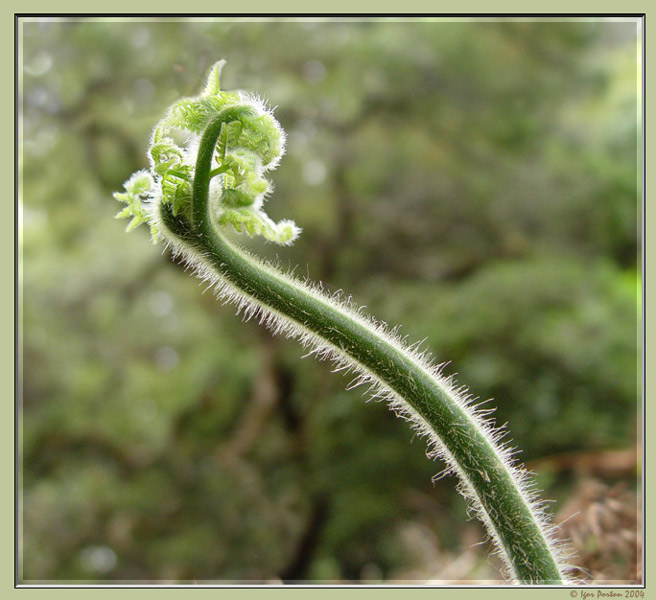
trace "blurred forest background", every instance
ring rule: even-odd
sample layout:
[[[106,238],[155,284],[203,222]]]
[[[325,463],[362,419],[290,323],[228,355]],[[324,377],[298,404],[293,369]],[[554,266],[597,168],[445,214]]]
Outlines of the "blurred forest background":
[[[500,576],[479,522],[470,520],[452,478],[431,482],[442,466],[426,459],[424,443],[381,404],[367,403],[325,364],[306,359],[295,341],[272,338],[255,323],[243,323],[150,241],[145,227],[127,236],[112,195],[135,169],[145,167],[148,135],[167,107],[182,95],[196,95],[211,63],[226,58],[221,86],[255,91],[268,99],[288,136],[288,153],[272,177],[276,187],[267,209],[274,219],[293,218],[304,232],[291,249],[243,239],[248,247],[334,289],[343,288],[374,315],[420,340],[482,399],[494,397],[497,424],[508,422],[512,438],[552,505],[563,536],[573,539],[581,577],[589,581],[626,583],[640,581],[641,302],[640,41],[636,20],[244,19],[132,20],[110,19],[21,19],[19,36],[20,152],[20,314],[19,565],[22,582],[123,582],[499,583]]]

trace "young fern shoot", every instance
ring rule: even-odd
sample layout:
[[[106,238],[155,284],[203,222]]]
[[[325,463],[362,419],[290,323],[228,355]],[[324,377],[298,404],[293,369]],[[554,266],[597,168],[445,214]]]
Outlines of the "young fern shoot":
[[[150,169],[135,173],[115,197],[127,205],[116,217],[131,218],[128,230],[147,222],[154,241],[161,240],[214,288],[218,297],[234,303],[246,318],[256,317],[274,333],[296,338],[318,358],[333,360],[337,369],[358,374],[352,386],[368,384],[373,397],[386,400],[392,410],[410,422],[419,435],[427,437],[430,456],[444,460],[447,472],[459,476],[458,488],[487,529],[507,569],[508,578],[519,584],[565,584],[567,571],[562,544],[558,543],[546,512],[524,468],[515,461],[512,450],[500,440],[506,433],[486,419],[488,411],[475,406],[471,397],[426,356],[397,335],[394,330],[355,309],[350,302],[325,294],[321,289],[282,272],[226,239],[224,231],[227,227],[280,244],[291,244],[301,231],[292,221],[273,222],[262,209],[271,187],[265,173],[276,167],[284,151],[285,134],[262,100],[250,94],[220,90],[220,76],[224,60],[213,66],[200,96],[178,100],[154,129],[149,149]],[[182,133],[188,137],[183,145],[175,141]]]

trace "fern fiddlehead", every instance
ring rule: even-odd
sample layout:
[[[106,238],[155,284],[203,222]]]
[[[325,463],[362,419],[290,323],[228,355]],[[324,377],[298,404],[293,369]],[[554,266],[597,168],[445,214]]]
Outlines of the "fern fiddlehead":
[[[116,217],[132,218],[128,230],[147,222],[154,241],[160,239],[194,268],[198,276],[213,285],[219,297],[234,302],[246,317],[256,316],[274,332],[297,338],[319,358],[333,360],[337,369],[358,374],[352,385],[369,384],[373,396],[387,400],[392,410],[410,421],[416,431],[427,438],[431,456],[440,458],[448,465],[444,472],[459,476],[459,490],[485,525],[514,582],[525,584],[562,584],[567,580],[562,548],[555,539],[553,528],[525,470],[513,459],[511,449],[499,440],[505,434],[486,419],[488,411],[475,406],[471,397],[415,348],[407,345],[395,332],[344,302],[269,265],[227,240],[222,232],[225,226],[281,244],[290,244],[301,231],[292,221],[272,222],[262,207],[271,186],[265,174],[276,166],[284,151],[285,135],[272,114],[257,97],[239,92],[220,91],[220,77],[223,60],[211,69],[201,96],[177,101],[154,130],[149,150],[150,170],[135,173],[115,197],[127,205]],[[187,137],[182,145],[175,140],[181,133]]]

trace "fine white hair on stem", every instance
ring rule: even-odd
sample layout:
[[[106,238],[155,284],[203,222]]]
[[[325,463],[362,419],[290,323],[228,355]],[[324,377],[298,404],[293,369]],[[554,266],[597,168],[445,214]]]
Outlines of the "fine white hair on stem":
[[[504,546],[488,511],[484,510],[476,489],[468,476],[428,422],[404,399],[365,366],[328,340],[319,336],[302,324],[279,312],[243,291],[215,269],[208,256],[198,251],[167,230],[159,213],[159,205],[153,204],[150,218],[156,220],[166,243],[174,255],[182,260],[215,294],[220,301],[233,304],[244,320],[255,319],[275,334],[297,339],[306,351],[304,355],[333,362],[333,371],[354,375],[346,389],[368,386],[365,393],[371,399],[385,402],[396,415],[407,421],[417,436],[426,440],[428,458],[442,460],[446,466],[435,476],[434,481],[451,474],[457,475],[459,479],[457,490],[467,499],[468,513],[479,518],[485,524],[490,538],[508,569],[507,576],[516,581],[520,579],[513,570],[513,560]],[[356,305],[351,296],[344,298],[341,289],[332,294],[326,293],[322,284],[314,284],[283,272],[234,246],[233,251],[245,257],[261,270],[294,286],[320,304],[327,305],[354,322],[374,332],[379,338],[415,363],[438,384],[467,416],[478,432],[494,450],[500,463],[510,476],[546,543],[556,560],[564,582],[571,568],[566,561],[572,556],[567,546],[556,538],[554,525],[550,521],[546,502],[539,499],[533,476],[514,458],[518,451],[504,439],[508,434],[505,424],[497,426],[490,416],[496,409],[485,406],[490,400],[480,401],[470,394],[466,386],[457,386],[454,375],[445,375],[444,371],[448,363],[434,363],[430,354],[422,347],[426,340],[408,344],[408,335],[400,336],[399,327],[391,328],[384,322],[367,315],[361,306]],[[481,477],[487,478],[486,472],[480,471]]]

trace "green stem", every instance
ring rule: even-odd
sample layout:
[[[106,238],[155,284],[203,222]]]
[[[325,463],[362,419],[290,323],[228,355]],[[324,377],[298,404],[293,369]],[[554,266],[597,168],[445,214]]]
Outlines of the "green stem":
[[[193,201],[192,210],[192,220],[196,229],[201,232],[209,227],[211,229],[208,211],[209,182],[212,177],[212,160],[216,143],[225,124],[244,119],[255,114],[250,106],[237,105],[222,110],[206,127],[203,133],[197,156],[196,167],[192,189],[194,197],[205,198],[202,202]]]
[[[180,246],[201,257],[202,268],[215,271],[240,298],[247,298],[251,307],[264,311],[272,321],[284,320],[313,342],[328,348],[332,356],[345,359],[388,395],[395,409],[402,411],[417,423],[422,433],[427,433],[437,444],[437,452],[461,478],[463,491],[495,540],[513,578],[520,583],[543,584],[563,584],[563,579],[540,508],[532,499],[522,471],[513,465],[508,453],[495,442],[495,434],[437,371],[390,335],[373,326],[353,311],[263,263],[230,243],[212,225],[209,208],[209,185],[214,148],[224,123],[248,117],[248,111],[231,108],[223,111],[206,127],[200,143],[193,185],[193,219],[191,227],[162,205],[160,215],[164,225],[178,238]]]
[[[216,168],[209,173],[209,177],[210,179],[218,175],[226,173],[228,171],[228,167],[222,166]]]

